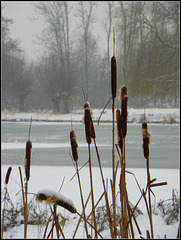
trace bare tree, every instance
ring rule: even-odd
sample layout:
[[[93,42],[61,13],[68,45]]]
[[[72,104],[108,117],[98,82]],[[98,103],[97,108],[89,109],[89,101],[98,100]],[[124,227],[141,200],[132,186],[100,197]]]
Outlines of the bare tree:
[[[2,96],[3,108],[8,108],[15,107],[18,101],[19,111],[25,111],[25,100],[31,89],[30,88],[32,81],[32,76],[30,73],[29,67],[26,62],[22,51],[19,46],[19,40],[10,38],[10,32],[9,27],[12,23],[13,25],[13,21],[14,20],[2,17],[2,36],[1,40],[2,46]]]
[[[59,67],[58,65],[59,71],[59,80],[61,83],[61,87],[57,87],[56,94],[54,91],[51,93],[56,95],[51,97],[53,102],[61,101],[59,100],[63,98],[65,112],[68,113],[69,111],[68,97],[69,95],[69,86],[71,86],[70,69],[70,56],[69,33],[69,13],[68,2],[63,2],[56,1],[52,2],[40,2],[33,4],[38,12],[43,18],[44,22],[46,23],[46,27],[43,32],[40,38],[40,44],[44,44],[46,51],[48,51],[51,56],[52,54],[57,56]]]
[[[127,3],[119,2],[120,8],[117,8],[116,15],[118,22],[118,29],[120,30],[119,41],[118,40],[121,65],[119,69],[123,70],[123,65],[126,73],[127,79],[125,83],[129,88],[130,103],[146,105],[145,99],[153,100],[154,104],[159,104],[159,106],[166,104],[172,91],[172,96],[178,96],[178,91],[176,91],[176,86],[178,86],[178,78],[179,66],[178,61],[179,57],[178,53],[179,45],[179,20],[179,4],[176,2],[131,2]],[[174,76],[174,82],[171,77],[171,76]],[[122,79],[124,75],[120,74]],[[168,75],[171,79],[169,81]],[[175,98],[175,103],[177,102]]]
[[[113,10],[114,2],[110,1],[107,1],[106,4],[107,5],[106,8],[106,20],[104,22],[104,28],[107,34],[107,63],[109,69],[110,67],[110,41],[111,33],[113,22]]]
[[[91,24],[95,22],[95,17],[93,14],[93,10],[96,5],[96,3],[91,1],[86,2],[80,1],[82,2],[78,2],[78,5],[76,10],[77,14],[77,18],[78,16],[80,20],[80,28],[81,32],[83,29],[83,36],[84,48],[84,52],[85,66],[84,64],[85,70],[86,88],[86,93],[88,97],[89,91],[89,52],[89,44],[90,32]]]

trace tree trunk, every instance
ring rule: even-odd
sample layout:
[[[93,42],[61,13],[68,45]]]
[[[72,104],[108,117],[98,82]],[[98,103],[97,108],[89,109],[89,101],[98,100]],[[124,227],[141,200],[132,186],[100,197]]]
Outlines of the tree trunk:
[[[25,98],[24,96],[20,96],[19,99],[19,110],[20,112],[24,112],[25,110],[25,106],[24,102]]]
[[[69,104],[69,100],[68,96],[63,96],[64,108],[65,113],[70,113]]]
[[[60,113],[60,104],[59,97],[55,96],[52,97],[53,107],[53,112],[56,113]]]

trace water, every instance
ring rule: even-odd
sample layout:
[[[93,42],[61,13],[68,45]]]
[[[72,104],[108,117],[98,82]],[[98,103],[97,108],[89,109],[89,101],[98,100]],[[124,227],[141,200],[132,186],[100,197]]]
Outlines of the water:
[[[36,165],[73,166],[70,155],[71,151],[69,135],[71,127],[70,123],[57,123],[37,122],[33,122],[31,130],[31,140],[33,145],[31,165]],[[180,130],[179,125],[162,125],[148,124],[148,130],[151,134],[150,155],[150,168],[179,168],[180,158]],[[1,129],[1,138],[2,144],[1,159],[1,163],[10,165],[15,160],[14,164],[23,164],[26,142],[28,139],[29,123],[23,122],[2,122]],[[146,161],[143,156],[142,141],[141,128],[141,124],[128,124],[128,127],[126,141],[126,166],[129,168],[146,168]],[[101,123],[98,127],[95,123],[96,137],[96,142],[103,167],[112,167],[112,124]],[[85,131],[83,123],[74,123],[73,126],[75,131],[78,144],[78,153],[79,157],[78,164],[81,166],[88,161],[88,147],[85,138]],[[94,141],[91,142],[91,150],[92,166],[98,166],[97,158],[94,145]],[[116,148],[115,151],[115,158],[117,162],[119,158]],[[115,130],[115,143],[117,143],[117,133]]]

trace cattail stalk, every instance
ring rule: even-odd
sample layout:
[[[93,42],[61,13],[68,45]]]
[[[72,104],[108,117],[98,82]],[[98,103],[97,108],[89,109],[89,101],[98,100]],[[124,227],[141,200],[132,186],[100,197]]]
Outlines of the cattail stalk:
[[[95,232],[95,236],[96,238],[98,237],[97,234],[97,226],[95,212],[94,196],[93,186],[92,171],[91,157],[90,144],[88,144],[89,160],[89,167],[90,177],[91,193],[92,207],[92,211],[93,215],[92,213],[94,224],[94,226],[96,230]]]
[[[83,210],[84,218],[86,218],[85,211],[84,201],[82,191],[81,183],[79,174],[78,165],[78,150],[77,152],[78,145],[76,139],[75,132],[72,128],[72,131],[70,133],[70,137],[72,152],[73,158],[76,164],[76,170],[79,186],[80,193],[81,197],[82,205]],[[87,224],[85,221],[85,225],[86,235],[88,239],[88,231]]]
[[[74,239],[76,235],[77,231],[81,221],[81,217],[80,217],[75,230],[72,238]],[[85,208],[84,206],[85,210],[86,208],[91,195],[91,192],[90,192],[85,204]],[[82,214],[83,214],[83,213],[82,212]]]
[[[103,237],[91,223],[89,223],[90,222],[86,220],[80,213],[76,212],[83,220],[87,222],[91,227],[92,228],[94,229],[97,235],[99,235],[103,240]]]
[[[103,174],[101,164],[100,157],[96,143],[96,141],[94,138],[94,143],[95,147],[98,160],[99,166],[100,171],[103,185],[105,195],[105,199],[107,211],[107,214],[109,225],[111,235],[112,239],[114,235],[113,236],[112,222],[110,210],[108,199],[107,191],[106,188]]]
[[[128,200],[126,189],[125,171],[126,167],[126,163],[125,158],[126,160],[125,151],[125,138],[127,134],[127,104],[128,100],[127,93],[127,89],[125,85],[123,85],[120,90],[121,109],[121,113],[119,109],[116,112],[117,127],[118,137],[118,143],[121,150],[121,165],[120,184],[120,199],[121,205],[122,221],[120,225],[121,235],[122,238],[128,238],[128,217],[129,213]],[[132,231],[132,227],[130,224],[131,229]],[[132,234],[134,235],[133,231]]]
[[[143,142],[143,146],[142,144],[144,156],[146,160],[147,174],[147,178],[148,194],[149,211],[149,216],[151,232],[151,237],[154,238],[153,228],[152,215],[151,198],[150,190],[151,192],[150,185],[150,179],[149,162],[149,149],[150,139],[150,135],[147,130],[147,124],[145,120],[142,124],[142,128]]]
[[[26,146],[25,163],[25,173],[26,177],[25,188],[25,197],[24,214],[25,221],[24,226],[24,238],[27,238],[27,234],[28,218],[28,212],[27,208],[28,204],[28,194],[27,196],[28,190],[28,182],[30,178],[30,171],[31,159],[32,143],[30,140],[30,136],[32,121],[32,117],[31,120],[29,130],[29,135],[27,143],[26,141]]]
[[[90,144],[91,144],[92,135],[94,135],[91,125],[91,122],[92,120],[90,107],[87,101],[84,105],[84,118],[85,130],[86,140],[88,144],[89,161],[89,165],[90,181],[91,192],[92,208],[92,213],[94,224],[95,230],[96,228],[95,234],[96,238],[98,237],[97,232],[97,226],[95,214],[94,196],[93,187],[92,173],[91,158]]]
[[[115,99],[117,91],[117,65],[115,55],[114,57],[115,51],[115,35],[113,30],[113,56],[111,59],[111,83],[112,101],[112,115],[113,119],[112,136],[112,161],[113,179],[113,185],[112,190],[113,196],[113,210],[114,228],[114,237],[115,239],[117,235],[116,220],[116,200],[115,191],[116,193],[115,187],[116,189],[115,182],[115,126],[114,128],[115,115],[114,110],[115,112]]]
[[[76,160],[76,169],[79,186],[80,193],[81,197],[82,205],[84,218],[86,219],[85,208],[83,196],[82,191],[81,183],[78,169],[78,163]],[[85,221],[85,228],[87,239],[88,237],[89,234],[88,233],[87,223]]]

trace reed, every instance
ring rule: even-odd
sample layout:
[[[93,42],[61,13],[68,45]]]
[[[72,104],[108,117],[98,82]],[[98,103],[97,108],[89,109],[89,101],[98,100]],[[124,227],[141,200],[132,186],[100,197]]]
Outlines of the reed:
[[[25,162],[25,174],[26,178],[25,183],[25,189],[24,206],[24,217],[25,221],[24,226],[24,238],[27,238],[27,234],[28,220],[28,208],[27,210],[28,202],[28,184],[30,177],[30,171],[31,159],[32,143],[30,140],[30,136],[32,121],[32,117],[31,120],[29,128],[29,135],[27,143],[26,141],[26,145]]]
[[[115,33],[113,28],[113,56],[111,59],[111,84],[112,102],[112,141],[112,173],[113,177],[112,182],[112,189],[113,207],[113,211],[114,229],[114,238],[118,237],[117,236],[116,217],[116,188],[115,184],[116,180],[115,171],[115,128],[114,124],[115,120],[115,99],[117,91],[117,66],[115,54]]]
[[[78,164],[78,150],[77,152],[78,145],[76,139],[75,131],[72,128],[72,131],[70,133],[70,139],[72,151],[73,158],[76,164],[76,170],[79,186],[80,193],[82,205],[83,213],[85,219],[86,219],[85,208],[83,196],[81,184],[79,173]],[[85,221],[85,228],[87,239],[88,237],[88,231],[87,224]]]
[[[88,146],[89,163],[89,167],[90,181],[91,192],[92,208],[92,213],[95,230],[95,235],[96,239],[98,237],[97,232],[97,226],[95,214],[94,196],[93,185],[92,171],[91,156],[90,146],[92,137],[91,130],[91,114],[90,107],[86,105],[84,105],[84,115],[85,131],[86,139]]]
[[[119,91],[120,92],[120,96],[119,97],[121,101],[121,112],[118,108],[116,111],[117,132],[118,138],[118,146],[120,147],[121,151],[120,164],[121,162],[120,184],[119,182],[120,192],[121,211],[122,217],[120,227],[121,237],[126,238],[128,238],[128,227],[130,225],[132,236],[134,236],[133,228],[132,225],[132,221],[130,221],[128,226],[128,216],[130,217],[130,210],[127,193],[126,186],[126,179],[125,175],[126,169],[125,145],[125,140],[127,133],[127,105],[128,99],[127,92],[127,88],[124,84]]]
[[[5,183],[6,185],[5,189],[5,193],[3,201],[4,201],[3,213],[2,218],[1,233],[1,238],[3,238],[4,226],[4,215],[5,213],[6,199],[8,191],[7,186],[10,178],[11,170],[12,172],[12,167],[10,166],[7,171],[5,179]]]
[[[143,142],[143,146],[142,144],[144,156],[146,160],[147,174],[147,180],[148,192],[148,196],[149,210],[148,212],[150,224],[151,233],[151,237],[154,238],[153,226],[152,215],[151,198],[151,193],[150,195],[151,190],[150,183],[150,179],[149,162],[149,152],[150,136],[151,136],[147,129],[147,124],[145,120],[142,124],[142,128]]]
[[[98,161],[101,177],[104,191],[105,195],[105,199],[107,211],[107,214],[109,225],[110,232],[112,239],[114,235],[112,227],[112,222],[110,209],[109,204],[107,192],[105,184],[105,182],[102,169],[100,157],[98,150],[98,148],[96,142],[96,135],[94,127],[94,124],[91,116],[91,135],[94,141],[94,144],[95,148]]]

